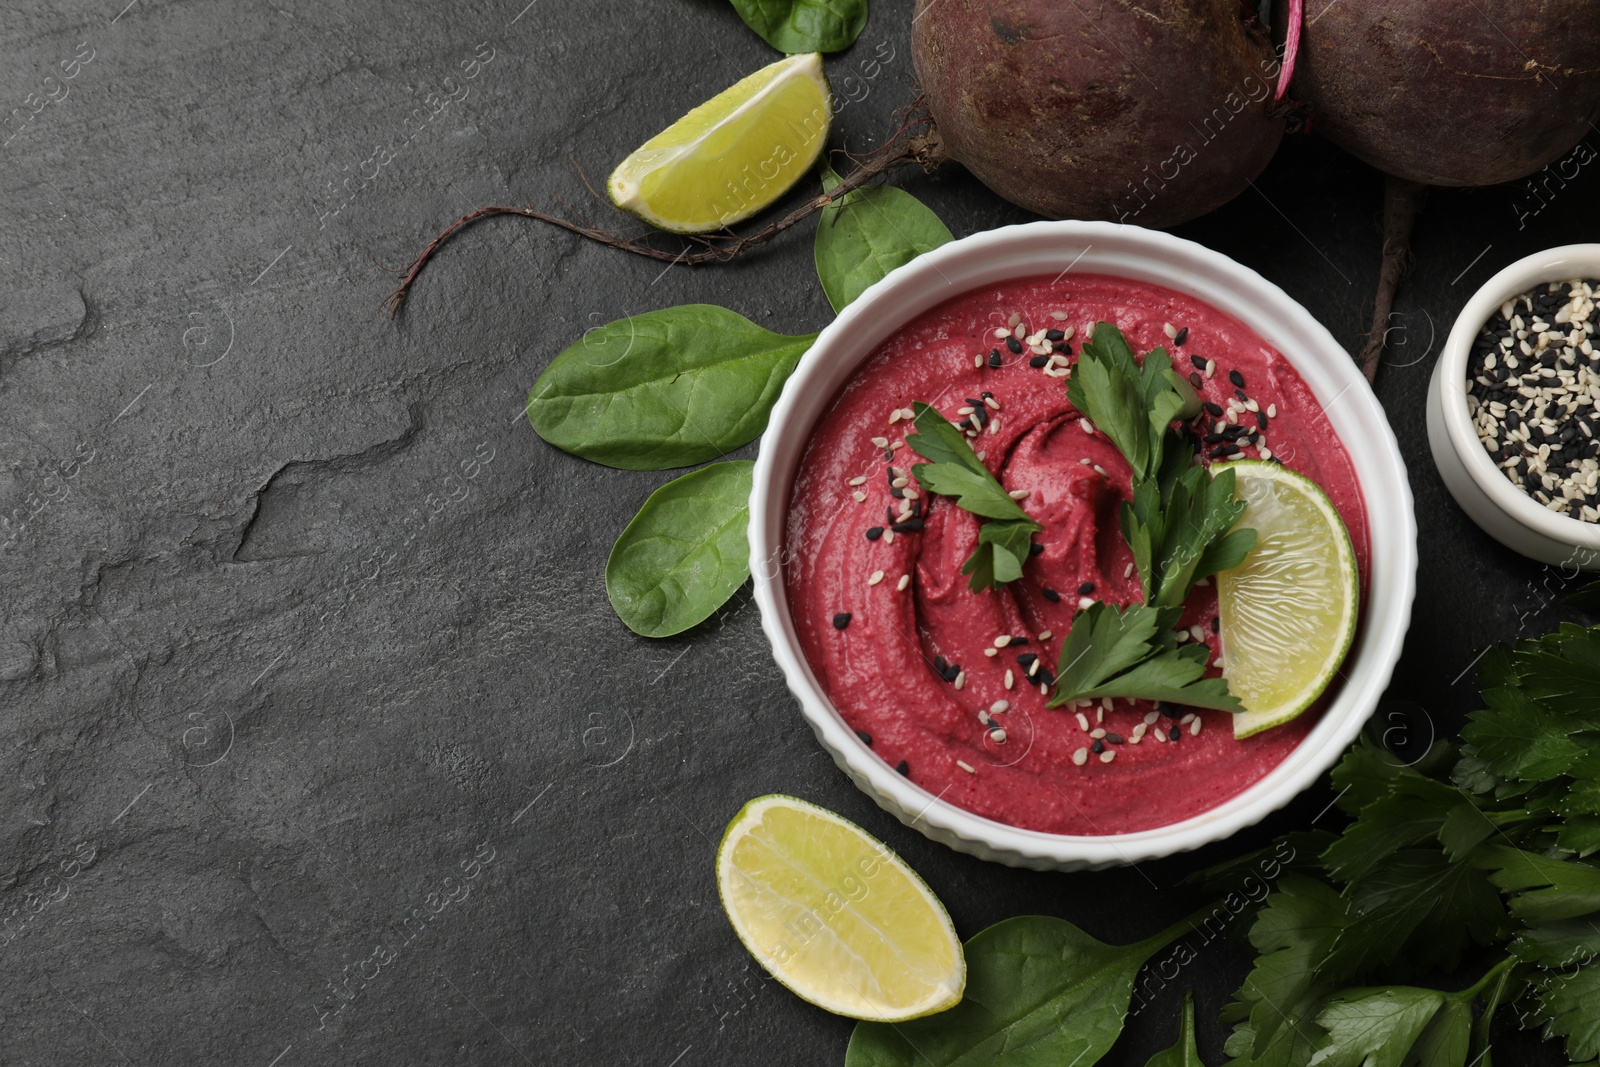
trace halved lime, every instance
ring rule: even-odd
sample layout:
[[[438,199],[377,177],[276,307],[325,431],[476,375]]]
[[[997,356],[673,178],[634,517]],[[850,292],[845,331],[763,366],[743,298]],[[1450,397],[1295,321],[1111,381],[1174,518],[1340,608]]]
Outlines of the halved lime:
[[[1230,469],[1236,473],[1236,497],[1247,504],[1238,526],[1256,529],[1258,542],[1240,565],[1217,576],[1224,677],[1247,711],[1233,716],[1234,736],[1240,739],[1290,721],[1306,710],[1329,685],[1351,646],[1358,612],[1358,576],[1353,548],[1347,529],[1327,495],[1312,480],[1269,461],[1243,460],[1212,466],[1213,475]]]
[[[724,909],[743,944],[769,973],[806,1001],[838,1014],[864,1020],[899,1022],[942,1011],[960,1002],[967,974],[962,949],[946,910],[919,876],[887,847],[844,818],[798,798],[774,794],[750,800],[729,824],[717,854],[717,880]]]
[[[614,203],[657,227],[680,234],[714,231],[746,218],[772,204],[814,165],[825,143],[832,121],[831,96],[819,52],[788,57],[753,73],[690,112],[628,156],[609,177],[606,190]]]

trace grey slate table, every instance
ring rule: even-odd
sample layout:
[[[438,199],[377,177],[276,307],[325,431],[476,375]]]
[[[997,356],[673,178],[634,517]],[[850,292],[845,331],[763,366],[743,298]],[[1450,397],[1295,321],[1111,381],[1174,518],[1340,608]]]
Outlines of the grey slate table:
[[[583,185],[682,112],[775,56],[720,0],[315,3],[302,0],[17,0],[0,21],[0,512],[10,521],[0,565],[0,1064],[840,1064],[850,1028],[766,980],[731,933],[718,904],[711,859],[722,825],[748,797],[779,790],[819,801],[882,835],[930,880],[965,936],[1015,913],[1056,913],[1109,940],[1144,936],[1193,908],[1181,876],[1291,828],[1338,819],[1318,787],[1254,830],[1193,857],[1075,876],[1014,871],[953,853],[900,826],[852,787],[810,736],[770,660],[747,591],[696,633],[657,643],[633,637],[610,613],[600,578],[609,543],[664,474],[604,470],[544,446],[518,415],[527,389],[551,356],[593,324],[686,301],[723,303],[779,331],[817,330],[831,317],[812,270],[809,226],[728,268],[666,268],[512,218],[478,226],[439,257],[398,323],[379,313],[398,266],[449,219],[485,203],[532,203],[612,226],[619,220]],[[1410,464],[1421,532],[1420,594],[1393,697],[1420,705],[1385,723],[1398,744],[1451,733],[1475,700],[1470,667],[1483,644],[1553,626],[1566,580],[1491,543],[1451,503],[1428,459],[1420,410],[1433,356],[1470,289],[1516,255],[1595,234],[1597,182],[1588,170],[1536,200],[1523,188],[1433,194],[1378,389]],[[1381,183],[1376,174],[1312,138],[1294,138],[1250,193],[1179,232],[1239,259],[1287,289],[1350,346],[1359,346],[1376,274]],[[828,62],[837,85],[875,48],[894,56],[841,113],[834,143],[871,149],[914,95],[906,0],[879,0],[857,49]],[[1219,1010],[1243,973],[1244,955],[1218,940],[1141,1015],[1107,1063],[1136,1065],[1173,1038],[1182,989],[1196,990],[1207,1060],[1221,1063]],[[955,169],[900,177],[961,235],[1027,219]],[[1551,1057],[1512,1034],[1501,1062]]]

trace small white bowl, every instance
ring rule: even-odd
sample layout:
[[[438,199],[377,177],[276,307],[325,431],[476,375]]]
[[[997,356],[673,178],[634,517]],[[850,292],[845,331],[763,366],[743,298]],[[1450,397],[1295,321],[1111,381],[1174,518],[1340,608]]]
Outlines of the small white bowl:
[[[904,823],[957,850],[1015,866],[1069,870],[1129,864],[1203,846],[1254,824],[1314,782],[1351,744],[1389,682],[1409,622],[1416,568],[1416,528],[1404,462],[1382,410],[1348,353],[1304,308],[1259,275],[1216,252],[1165,233],[1110,223],[1060,221],[1004,227],[947,244],[890,273],[844,310],[805,354],[775,407],[755,466],[749,535],[755,598],[777,662],[819,740],[856,784]],[[1344,669],[1345,681],[1315,727],[1281,764],[1240,794],[1201,815],[1158,829],[1102,836],[1075,836],[1024,830],[987,819],[938,799],[896,772],[856,737],[823,693],[798,644],[782,579],[785,520],[795,470],[814,426],[862,361],[887,337],[931,307],[976,288],[1070,269],[1157,284],[1184,292],[1241,321],[1290,360],[1321,403],[1355,466],[1367,510],[1371,551],[1368,600],[1359,632]]]
[[[1600,569],[1600,526],[1550,511],[1520,490],[1497,468],[1475,432],[1467,406],[1467,361],[1477,334],[1505,301],[1545,282],[1600,278],[1600,244],[1577,244],[1548,249],[1512,263],[1488,280],[1463,307],[1436,363],[1427,398],[1426,417],[1430,449],[1442,479],[1457,503],[1483,530],[1509,548],[1541,562],[1587,570]]]

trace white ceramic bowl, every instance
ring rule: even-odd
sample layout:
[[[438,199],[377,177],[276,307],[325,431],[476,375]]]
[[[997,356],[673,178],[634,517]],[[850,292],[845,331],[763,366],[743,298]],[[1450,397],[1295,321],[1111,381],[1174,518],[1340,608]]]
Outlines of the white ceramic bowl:
[[[1485,283],[1463,307],[1436,363],[1429,390],[1426,413],[1430,449],[1442,479],[1459,505],[1482,529],[1504,545],[1541,562],[1590,570],[1600,569],[1600,526],[1552,512],[1522,492],[1497,468],[1474,431],[1467,405],[1467,363],[1473,341],[1482,327],[1505,301],[1545,282],[1600,278],[1600,244],[1578,244],[1548,249],[1512,263]]]
[[[1408,625],[1414,589],[1416,546],[1412,501],[1404,465],[1384,413],[1348,353],[1304,308],[1258,274],[1209,249],[1164,233],[1116,224],[1062,221],[1012,226],[971,236],[921,256],[870,288],[825,329],[791,376],[773,412],[755,468],[750,531],[754,593],[776,659],[813,730],[841,768],[880,805],[925,835],[961,851],[1015,866],[1069,870],[1128,864],[1203,846],[1257,822],[1315,781],[1351,745],[1388,683]],[[1073,836],[1018,829],[977,815],[934,797],[889,767],[853,734],[822,691],[797,642],[782,577],[785,517],[795,470],[816,422],[864,358],[885,338],[936,304],[975,288],[1069,269],[1159,284],[1191,295],[1243,322],[1290,360],[1321,403],[1355,466],[1367,509],[1371,546],[1370,597],[1337,694],[1311,733],[1282,763],[1238,796],[1199,816],[1162,828],[1114,835]]]

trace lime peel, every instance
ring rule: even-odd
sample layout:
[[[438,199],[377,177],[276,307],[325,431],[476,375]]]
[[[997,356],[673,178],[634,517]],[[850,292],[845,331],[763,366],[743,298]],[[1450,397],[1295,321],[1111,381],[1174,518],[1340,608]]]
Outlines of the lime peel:
[[[1236,494],[1247,506],[1236,526],[1257,530],[1258,542],[1238,567],[1219,573],[1217,583],[1224,679],[1247,710],[1232,717],[1235,738],[1244,738],[1291,721],[1309,708],[1333,681],[1353,641],[1359,606],[1359,575],[1349,533],[1327,494],[1313,481],[1278,464],[1257,460],[1241,460],[1213,466],[1213,472],[1236,471]]]
[[[686,114],[625,158],[609,176],[606,191],[614,204],[658,228],[678,233],[704,233],[724,228],[769,207],[813,167],[823,148],[832,122],[832,99],[819,52],[787,57],[756,71]]]
[[[716,857],[717,882],[724,910],[745,947],[773,977],[808,1002],[840,1015],[878,1022],[900,1022],[946,1010],[961,1001],[966,979],[965,957],[947,911],[924,882],[905,862],[860,827],[827,810],[793,797],[773,793],[748,802],[728,825]]]

